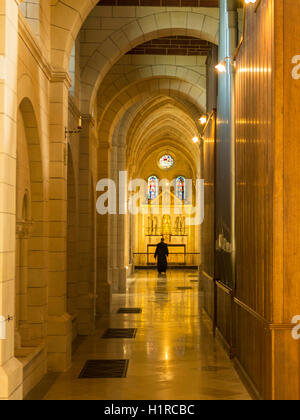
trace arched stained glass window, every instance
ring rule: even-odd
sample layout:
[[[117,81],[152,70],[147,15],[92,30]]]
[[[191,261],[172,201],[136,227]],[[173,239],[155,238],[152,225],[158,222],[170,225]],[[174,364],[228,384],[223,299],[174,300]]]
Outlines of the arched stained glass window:
[[[176,187],[175,191],[176,193],[176,197],[181,200],[185,200],[185,178],[182,176],[178,176],[176,180]]]
[[[152,176],[148,178],[148,199],[152,200],[156,198],[158,196],[159,192],[159,181],[157,177],[156,176]]]

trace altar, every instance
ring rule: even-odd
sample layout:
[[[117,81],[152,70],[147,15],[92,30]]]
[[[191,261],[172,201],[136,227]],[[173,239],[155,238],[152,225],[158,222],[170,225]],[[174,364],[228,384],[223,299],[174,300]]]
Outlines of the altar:
[[[168,265],[172,267],[178,266],[199,267],[198,238],[197,229],[189,224],[189,217],[191,204],[184,203],[171,193],[171,199],[169,198],[169,205],[165,207],[162,194],[151,202],[151,207],[145,202],[143,211],[137,216],[136,245],[134,254],[136,267],[156,266],[156,262],[154,257],[156,246],[163,238],[169,249]]]

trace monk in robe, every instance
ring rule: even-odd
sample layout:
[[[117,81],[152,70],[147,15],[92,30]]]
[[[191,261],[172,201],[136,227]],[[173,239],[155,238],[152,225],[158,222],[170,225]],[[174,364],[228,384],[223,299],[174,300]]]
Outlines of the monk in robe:
[[[160,243],[157,245],[155,254],[155,258],[157,261],[157,267],[159,274],[166,273],[168,265],[167,260],[167,258],[169,254],[169,252],[167,244],[165,244],[164,239],[165,238],[162,238]]]

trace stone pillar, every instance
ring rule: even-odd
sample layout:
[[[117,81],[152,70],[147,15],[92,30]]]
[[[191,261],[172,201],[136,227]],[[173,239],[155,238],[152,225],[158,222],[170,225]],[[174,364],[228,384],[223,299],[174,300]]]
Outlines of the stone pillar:
[[[119,277],[118,275],[118,293],[126,293],[126,280],[127,274],[125,256],[126,227],[126,221],[127,215],[122,214],[125,202],[127,203],[126,197],[123,196],[121,190],[121,196],[119,196],[119,202],[118,225],[117,248]],[[122,145],[118,147],[118,173],[126,170],[126,145]],[[119,183],[119,193],[121,186],[119,181]],[[128,188],[127,182],[125,187]]]
[[[101,215],[97,214],[97,292],[96,311],[99,316],[110,311],[111,294],[111,285],[108,276],[109,248],[109,215]],[[109,164],[110,148],[107,143],[98,143],[98,177],[97,181],[108,178],[109,174]]]
[[[63,72],[58,72],[53,75],[50,88],[50,183],[49,206],[49,277],[48,300],[48,367],[50,371],[65,371],[70,367],[71,361],[72,331],[72,324],[71,317],[67,312],[67,251],[66,247],[67,241],[67,139],[65,135],[65,128],[68,127],[68,90],[71,84],[68,74]]]
[[[18,251],[16,257],[17,255],[16,271],[17,269],[16,278],[16,308],[15,331],[15,337],[19,341],[15,343],[15,348],[20,348],[21,346],[30,342],[30,331],[28,323],[28,242],[32,228],[32,222],[19,221],[17,224],[17,242],[16,247]]]
[[[16,242],[15,238],[16,222],[16,186],[15,182],[16,164],[16,131],[17,109],[17,98],[16,94],[17,80],[18,36],[18,2],[14,0],[1,0],[0,5],[0,230],[1,234],[0,253],[0,316],[7,320],[1,323],[1,328],[6,328],[6,335],[4,339],[0,339],[0,399],[21,399],[23,394],[22,385],[22,365],[14,356],[14,321],[7,321],[8,317],[15,317],[15,256]]]
[[[126,165],[126,150],[125,145],[118,145],[116,146],[112,146],[111,153],[111,166],[110,170],[111,178],[115,181],[117,188],[117,214],[109,216],[110,223],[109,226],[109,234],[110,262],[109,277],[112,287],[112,293],[126,293],[126,277],[125,254],[125,221],[126,215],[120,213],[119,186],[119,176],[121,171],[125,171]]]
[[[80,276],[78,286],[79,293],[78,302],[78,331],[79,335],[88,335],[95,329],[94,304],[94,261],[95,255],[93,235],[92,230],[93,229],[92,222],[93,219],[92,212],[95,211],[91,204],[93,202],[91,194],[94,192],[91,189],[91,163],[90,158],[91,154],[90,147],[90,127],[93,120],[89,115],[83,118],[83,129],[80,136],[79,176],[79,252]]]

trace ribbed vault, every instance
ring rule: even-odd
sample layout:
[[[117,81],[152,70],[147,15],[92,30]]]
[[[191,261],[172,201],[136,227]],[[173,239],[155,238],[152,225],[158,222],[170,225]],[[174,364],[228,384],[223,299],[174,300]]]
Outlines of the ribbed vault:
[[[126,147],[126,165],[131,175],[137,175],[138,169],[149,154],[162,147],[177,150],[185,156],[191,167],[194,177],[198,176],[200,172],[200,153],[199,146],[193,143],[192,139],[195,135],[199,135],[199,127],[198,120],[202,110],[201,104],[191,95],[193,84],[171,78],[157,78],[148,80],[144,80],[126,87],[124,91],[120,92],[106,108],[104,114],[100,112],[98,125],[100,141],[118,147]]]

